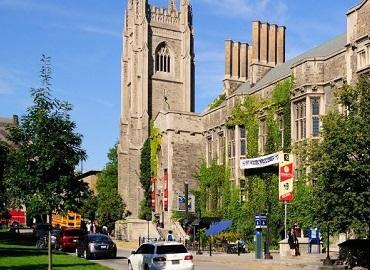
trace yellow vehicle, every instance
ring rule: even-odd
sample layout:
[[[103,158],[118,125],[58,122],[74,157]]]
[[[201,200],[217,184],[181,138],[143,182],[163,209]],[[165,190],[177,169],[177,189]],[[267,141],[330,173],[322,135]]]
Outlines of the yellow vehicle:
[[[57,214],[53,214],[52,219],[52,223],[53,227],[57,227],[64,228],[69,227],[76,228],[80,228],[81,226],[81,215],[77,213],[70,211],[68,211],[66,215]]]

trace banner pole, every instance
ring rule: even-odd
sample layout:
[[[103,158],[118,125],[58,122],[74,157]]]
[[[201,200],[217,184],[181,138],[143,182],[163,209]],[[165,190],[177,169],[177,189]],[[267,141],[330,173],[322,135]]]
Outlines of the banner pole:
[[[287,201],[284,201],[284,208],[285,216],[284,220],[285,234],[285,240],[287,237]]]

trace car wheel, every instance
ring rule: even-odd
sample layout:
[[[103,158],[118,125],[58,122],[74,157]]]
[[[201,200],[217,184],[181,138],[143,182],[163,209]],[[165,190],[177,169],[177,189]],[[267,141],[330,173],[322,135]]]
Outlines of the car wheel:
[[[148,265],[145,265],[144,268],[144,270],[149,270],[149,269]]]
[[[128,270],[133,270],[133,268],[131,262],[128,262]]]

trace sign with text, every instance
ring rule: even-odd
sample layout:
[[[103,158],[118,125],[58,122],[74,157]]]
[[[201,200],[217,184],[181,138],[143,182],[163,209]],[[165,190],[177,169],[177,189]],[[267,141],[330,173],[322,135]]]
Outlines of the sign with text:
[[[267,228],[267,216],[265,215],[256,215],[255,218],[255,228],[258,229],[262,229]]]
[[[293,159],[292,154],[285,153],[281,153],[279,159],[280,160],[279,165],[279,200],[289,202],[293,200],[293,190],[294,172]]]
[[[242,159],[240,162],[240,169],[251,169],[264,167],[279,163],[279,153],[275,153],[270,155],[262,156],[257,158],[247,159]]]
[[[185,195],[181,194],[182,195],[178,195],[177,202],[177,211],[186,211],[185,205],[186,206],[185,200]],[[188,212],[195,212],[195,196],[190,194],[189,193],[188,200]]]

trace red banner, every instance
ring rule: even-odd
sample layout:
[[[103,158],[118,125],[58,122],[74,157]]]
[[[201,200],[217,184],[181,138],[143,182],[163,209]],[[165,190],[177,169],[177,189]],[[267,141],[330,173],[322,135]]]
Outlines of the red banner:
[[[164,171],[163,179],[164,183],[164,211],[168,211],[168,172],[166,168]]]
[[[294,175],[293,156],[290,154],[285,153],[281,153],[279,159],[279,200],[289,202],[293,200],[293,187]]]
[[[156,205],[156,179],[157,178],[153,177],[151,179],[151,207],[153,211],[155,211]]]

